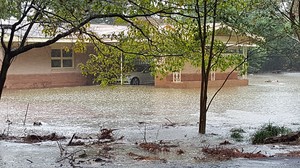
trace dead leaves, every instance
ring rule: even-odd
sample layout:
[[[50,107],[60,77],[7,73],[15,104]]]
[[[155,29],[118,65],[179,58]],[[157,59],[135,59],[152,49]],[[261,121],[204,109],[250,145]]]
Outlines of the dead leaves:
[[[158,142],[160,143],[143,143],[137,144],[139,147],[145,151],[150,152],[150,155],[156,154],[159,152],[171,152],[170,148],[175,148],[180,146],[176,145],[169,145],[165,142],[161,141]],[[165,159],[160,158],[156,156],[145,156],[137,154],[130,152],[129,151],[128,156],[129,156],[133,158],[135,160],[139,160],[154,161],[160,161],[167,162],[167,160]],[[183,150],[179,149],[174,152],[178,155],[181,155],[185,153]]]
[[[300,151],[291,151],[287,153],[283,153],[277,154],[277,156],[282,157],[300,157]]]
[[[115,132],[115,129],[107,129],[105,128],[100,130],[100,135],[99,133],[98,138],[99,140],[104,139],[114,140],[113,133],[114,130]]]
[[[30,134],[24,137],[9,136],[5,135],[0,135],[0,140],[6,140],[19,142],[30,143],[34,143],[46,141],[57,141],[66,139],[66,137],[64,136],[57,135],[56,133],[52,133],[48,135],[40,135]]]
[[[52,133],[48,135],[39,136],[41,135],[27,135],[27,136],[22,138],[24,142],[29,143],[35,143],[45,141],[57,141],[62,140],[67,138],[64,136],[60,136],[55,133]]]
[[[221,141],[220,145],[228,145],[232,144],[228,141],[226,140],[222,142]]]
[[[176,152],[177,155],[183,155],[185,153],[182,149],[178,149]]]
[[[169,147],[159,144],[153,143],[142,143],[138,145],[140,146],[138,147],[140,147],[145,150],[151,152],[170,152],[170,151]]]
[[[166,162],[166,160],[164,159],[158,158],[160,157],[152,156],[153,157],[149,156],[144,156],[132,153],[133,152],[129,152],[128,155],[128,156],[133,157],[134,160],[139,160],[154,161],[161,161]]]
[[[217,147],[213,148],[206,147],[202,148],[202,152],[204,152],[208,157],[213,158],[219,160],[228,160],[234,158],[263,158],[267,157],[267,156],[260,153],[261,152],[253,153],[245,153],[235,148],[231,148]]]

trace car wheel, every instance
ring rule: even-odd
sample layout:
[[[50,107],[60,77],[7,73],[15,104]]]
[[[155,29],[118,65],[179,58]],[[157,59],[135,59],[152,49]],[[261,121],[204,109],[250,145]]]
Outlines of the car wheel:
[[[139,85],[140,83],[139,79],[136,77],[135,77],[131,80],[130,84],[133,85]]]

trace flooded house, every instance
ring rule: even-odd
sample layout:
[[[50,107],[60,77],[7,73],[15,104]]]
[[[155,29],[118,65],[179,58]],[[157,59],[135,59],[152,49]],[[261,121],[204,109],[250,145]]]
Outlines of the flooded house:
[[[200,88],[201,84],[201,68],[193,66],[189,63],[186,63],[181,71],[169,73],[166,77],[157,76],[155,80],[155,87],[172,88]],[[216,24],[216,34],[215,39],[221,41],[225,44],[227,49],[223,54],[224,56],[227,54],[238,54],[243,55],[246,59],[247,55],[247,52],[250,47],[255,47],[255,44],[253,42],[254,37],[236,34],[230,27],[225,26],[221,24]],[[224,86],[244,86],[248,85],[247,74],[242,74],[238,71],[230,72],[234,69],[230,68],[223,71],[219,70],[211,71],[209,78],[209,86],[214,87],[219,87],[223,84],[225,79],[228,78]],[[245,64],[241,66],[246,66]]]
[[[92,78],[89,78],[82,75],[78,64],[86,62],[89,58],[89,54],[93,53],[94,51],[93,45],[87,43],[87,50],[83,53],[74,52],[72,49],[76,41],[75,37],[70,36],[59,40],[54,44],[45,47],[33,49],[16,57],[10,67],[5,85],[5,88],[43,88],[54,87],[77,86],[89,85],[92,84]],[[155,79],[155,87],[178,88],[199,88],[201,79],[201,69],[186,63],[181,72],[173,72],[162,78],[157,76]],[[248,37],[240,36],[230,36],[227,34],[218,34],[215,38],[222,41],[226,41],[228,46],[246,57],[247,55],[247,48],[252,46],[251,42]],[[114,32],[120,32],[126,30],[127,26],[116,26],[104,24],[92,24],[91,29],[98,34],[110,34]],[[218,70],[211,72],[209,84],[211,86],[220,86],[230,73],[231,69],[229,69],[223,72]],[[236,86],[249,85],[246,76],[240,76],[238,71],[234,71],[229,77],[226,86]],[[36,27],[35,31],[30,33],[26,42],[29,43],[43,42],[49,39],[42,32],[41,28]],[[22,36],[22,33],[15,35],[14,45],[18,45],[20,41],[18,37]],[[0,53],[0,59],[3,59],[3,50]],[[106,38],[106,42],[112,41],[110,39]]]
[[[14,59],[9,69],[5,86],[5,88],[42,88],[55,87],[76,86],[80,86],[92,84],[92,79],[82,75],[78,64],[87,62],[89,54],[94,53],[94,48],[92,44],[87,44],[87,49],[85,53],[74,52],[72,49],[76,41],[75,37],[70,36],[59,40],[52,45],[40,48],[35,48],[16,57]],[[99,34],[108,34],[113,32],[111,31],[122,31],[127,27],[123,26],[117,26],[102,24],[96,24],[89,27]],[[29,43],[43,42],[49,39],[42,32],[41,28],[36,27],[35,30],[30,33],[26,42]],[[15,34],[14,45],[18,45],[20,41],[18,37],[22,35],[21,33],[16,35]],[[1,61],[3,57],[3,51],[1,47],[0,57]],[[104,39],[104,41],[108,42],[112,41],[109,39]]]

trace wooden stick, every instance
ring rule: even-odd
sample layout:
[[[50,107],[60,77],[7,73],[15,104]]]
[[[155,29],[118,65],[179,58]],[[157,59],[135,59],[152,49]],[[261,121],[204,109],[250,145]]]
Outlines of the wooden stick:
[[[70,146],[71,145],[74,138],[76,134],[77,133],[74,133],[67,146]]]
[[[27,116],[29,107],[29,103],[28,102],[27,107],[24,120],[23,121],[23,125],[25,126]]]

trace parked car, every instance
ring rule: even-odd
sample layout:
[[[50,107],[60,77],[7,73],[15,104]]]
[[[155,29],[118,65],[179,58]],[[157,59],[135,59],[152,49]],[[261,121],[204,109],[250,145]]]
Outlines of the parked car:
[[[154,77],[151,75],[150,66],[145,67],[142,71],[137,71],[129,73],[131,74],[126,75],[126,78],[124,82],[125,83],[132,85],[149,84],[154,84]]]

